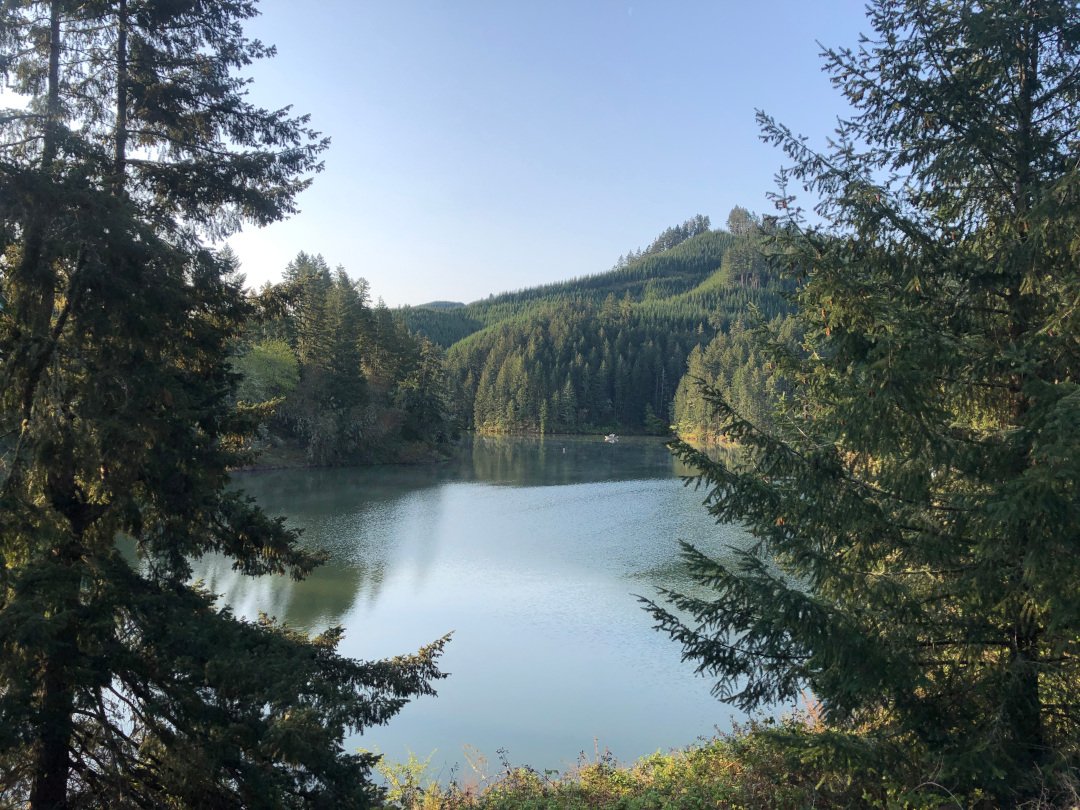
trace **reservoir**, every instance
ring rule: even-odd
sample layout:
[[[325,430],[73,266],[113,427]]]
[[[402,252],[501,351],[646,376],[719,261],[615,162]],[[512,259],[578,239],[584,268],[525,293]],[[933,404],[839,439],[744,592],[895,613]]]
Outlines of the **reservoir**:
[[[449,632],[454,633],[440,666],[450,677],[435,684],[439,696],[414,699],[388,726],[372,728],[347,740],[348,747],[378,750],[394,761],[431,756],[432,778],[469,780],[499,770],[499,760],[562,771],[608,750],[622,763],[655,751],[683,747],[747,718],[710,695],[711,682],[694,674],[692,663],[680,661],[680,647],[657,632],[635,596],[655,596],[657,587],[693,591],[677,553],[680,538],[720,558],[751,541],[740,528],[716,525],[701,505],[705,492],[684,486],[680,476],[692,472],[673,459],[661,440],[635,437],[607,444],[601,438],[550,437],[469,439],[453,460],[442,464],[244,473],[235,479],[270,512],[303,529],[303,543],[328,551],[331,561],[299,584],[285,577],[245,578],[232,571],[228,559],[211,557],[197,561],[194,574],[242,615],[254,619],[261,611],[311,633],[339,624],[347,631],[339,651],[353,658],[381,658],[409,652]]]

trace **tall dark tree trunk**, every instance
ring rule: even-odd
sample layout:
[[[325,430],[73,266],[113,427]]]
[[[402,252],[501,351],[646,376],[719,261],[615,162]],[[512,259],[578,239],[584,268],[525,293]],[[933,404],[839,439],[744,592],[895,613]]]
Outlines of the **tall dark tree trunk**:
[[[1018,224],[1018,245],[1012,270],[1013,278],[1007,294],[1010,312],[1010,340],[1017,342],[1030,339],[1031,297],[1022,293],[1023,281],[1028,272],[1029,219],[1036,181],[1034,162],[1034,101],[1039,85],[1039,42],[1032,16],[1038,13],[1034,0],[1026,3],[1027,22],[1020,34],[1017,106],[1018,116],[1015,177],[1015,208]],[[1017,761],[1026,772],[1033,772],[1043,762],[1046,750],[1042,718],[1043,710],[1039,686],[1039,619],[1027,587],[1021,586],[1022,603],[1017,605],[1012,630],[1012,645],[1005,699],[1004,713],[1014,744]],[[1016,374],[1012,382],[1012,424],[1019,427],[1027,421],[1031,403],[1025,391],[1031,371]],[[1016,452],[1013,475],[1021,476],[1029,463],[1026,446],[1023,453]],[[1029,539],[1024,535],[1017,538],[1017,559],[1022,559]],[[1023,569],[1018,565],[1015,574],[1018,582],[1023,582]]]
[[[48,654],[44,662],[41,690],[39,729],[41,733],[34,769],[29,805],[30,810],[52,810],[67,808],[67,787],[71,769],[70,750],[73,728],[72,717],[73,705],[68,673],[69,662],[65,661],[65,641],[70,641],[71,630],[69,626],[62,629],[59,642]]]
[[[128,19],[127,0],[119,0],[117,12],[117,34],[116,57],[117,70],[116,83],[116,105],[114,143],[113,190],[118,197],[122,193],[125,185],[128,112]]]
[[[72,764],[71,755],[74,730],[74,695],[75,679],[72,674],[77,667],[81,655],[77,630],[80,610],[81,566],[86,549],[85,535],[93,519],[93,509],[88,505],[76,479],[75,444],[70,435],[63,431],[51,455],[46,476],[46,495],[53,508],[67,520],[69,534],[52,549],[50,562],[57,570],[52,578],[53,588],[42,602],[48,606],[45,621],[50,627],[50,643],[42,650],[41,679],[38,689],[40,721],[36,726],[41,730],[35,760],[30,802],[30,810],[42,810],[67,807],[67,793]]]
[[[50,206],[39,199],[33,205],[33,212],[27,227],[22,255],[13,275],[18,279],[32,283],[18,285],[18,289],[27,291],[12,302],[13,314],[16,322],[25,329],[24,333],[30,340],[43,338],[53,306],[53,284],[47,283],[50,272],[43,256],[46,230]],[[53,169],[59,149],[60,121],[59,71],[61,44],[61,2],[53,0],[50,9],[50,21],[46,116],[44,124],[40,170],[43,176],[49,175]]]

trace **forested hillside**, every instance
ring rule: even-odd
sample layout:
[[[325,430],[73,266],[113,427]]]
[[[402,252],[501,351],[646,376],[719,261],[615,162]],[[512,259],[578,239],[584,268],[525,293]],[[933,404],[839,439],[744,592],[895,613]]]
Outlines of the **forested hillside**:
[[[771,424],[778,399],[790,393],[790,384],[762,349],[762,339],[779,342],[795,355],[800,351],[801,332],[793,312],[782,309],[740,312],[728,320],[707,344],[693,346],[686,360],[686,369],[676,391],[672,408],[672,423],[679,436],[704,441],[715,441],[724,438],[723,419],[707,398],[706,391],[718,393],[737,412],[755,424],[765,426]],[[776,287],[779,282],[771,278],[766,255],[766,232],[751,220],[740,216],[738,220],[746,225],[738,233],[724,259],[724,283],[738,287]],[[755,323],[767,327],[761,336],[756,334]]]
[[[685,376],[689,355],[699,356],[712,340],[752,317],[777,318],[786,312],[785,298],[760,255],[761,227],[744,209],[734,209],[726,230],[708,231],[709,219],[700,216],[665,231],[644,250],[623,258],[607,273],[497,296],[459,308],[415,308],[404,311],[406,323],[448,346],[448,371],[464,426],[483,432],[585,432],[601,430],[666,433],[673,421],[676,390],[693,388]],[[684,409],[683,419],[689,432],[698,432]],[[760,397],[754,406],[765,407]]]
[[[257,444],[265,463],[337,464],[430,457],[461,428],[490,433],[569,433],[603,431],[665,434],[675,422],[682,433],[713,439],[716,430],[700,392],[699,379],[720,387],[754,418],[765,418],[783,385],[748,347],[747,326],[753,321],[786,318],[787,303],[761,252],[768,229],[739,207],[730,214],[725,230],[710,230],[708,217],[699,216],[661,232],[644,250],[631,251],[605,273],[495,296],[467,305],[444,301],[392,311],[380,302],[372,305],[367,281],[351,279],[342,268],[332,271],[321,256],[300,253],[286,268],[283,281],[260,292],[263,317],[252,322],[237,345],[233,368],[242,375],[237,399],[263,410],[266,420]]]
[[[726,232],[709,230],[709,218],[699,215],[678,226],[668,228],[644,250],[630,251],[627,256],[620,256],[611,271],[517,291],[498,294],[464,306],[456,306],[447,302],[436,302],[418,307],[407,307],[402,310],[408,329],[426,336],[446,348],[482,328],[554,303],[573,301],[588,302],[598,306],[609,294],[621,298],[628,296],[634,301],[661,300],[693,290],[718,269],[732,237]]]
[[[341,267],[332,272],[323,258],[302,253],[287,265],[282,283],[262,290],[265,316],[250,324],[237,349],[234,367],[242,376],[237,395],[240,402],[262,403],[267,417],[258,443],[266,461],[302,461],[318,465],[425,458],[449,440],[452,430],[448,413],[448,391],[441,350],[428,339],[410,333],[400,316],[380,302],[372,307],[367,281],[351,279]]]

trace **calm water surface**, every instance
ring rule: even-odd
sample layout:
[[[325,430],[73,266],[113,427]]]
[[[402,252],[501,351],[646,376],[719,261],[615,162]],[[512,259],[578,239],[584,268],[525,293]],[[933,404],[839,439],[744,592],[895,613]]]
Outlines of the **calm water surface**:
[[[451,677],[438,683],[438,697],[414,700],[387,726],[370,729],[348,745],[379,750],[394,760],[431,755],[435,776],[468,778],[478,753],[497,765],[497,749],[505,749],[512,763],[564,770],[585,753],[608,749],[621,761],[688,744],[742,717],[708,695],[710,683],[694,675],[675,644],[655,632],[633,595],[653,595],[655,587],[691,588],[679,566],[677,541],[682,538],[722,556],[726,547],[749,542],[739,529],[715,525],[700,504],[704,493],[684,488],[678,476],[685,473],[658,440],[630,439],[611,445],[597,439],[551,438],[539,439],[475,439],[454,461],[440,465],[309,471],[294,470],[244,474],[238,482],[269,511],[304,529],[304,541],[329,551],[332,561],[300,584],[279,577],[245,578],[232,572],[226,559],[203,559],[195,572],[242,615],[253,617],[261,610],[312,632],[340,623],[347,629],[341,652],[356,658],[380,658],[410,651],[452,630],[454,635],[441,664]]]

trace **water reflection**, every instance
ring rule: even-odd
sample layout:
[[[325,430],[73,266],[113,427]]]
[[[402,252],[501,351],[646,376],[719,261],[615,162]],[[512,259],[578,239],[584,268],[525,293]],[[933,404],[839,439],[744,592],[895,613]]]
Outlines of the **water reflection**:
[[[601,481],[617,481],[670,476],[676,463],[660,439],[633,437],[608,445],[599,437],[530,437],[480,436],[464,449],[462,458],[470,475],[470,480],[521,486],[549,486]]]
[[[313,631],[340,624],[353,606],[358,595],[365,594],[372,600],[376,599],[385,570],[384,566],[375,566],[369,571],[366,566],[339,566],[331,564],[323,566],[302,582],[296,582],[286,576],[246,577],[233,570],[229,559],[219,555],[209,555],[193,564],[195,578],[200,579],[211,592],[222,595],[238,614],[249,618],[265,613],[302,629]]]

